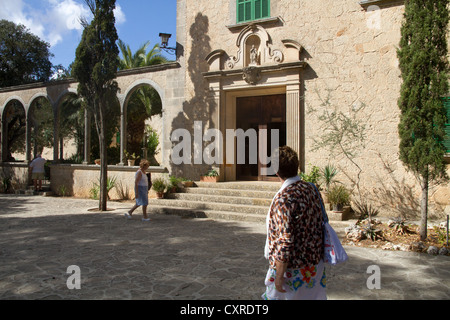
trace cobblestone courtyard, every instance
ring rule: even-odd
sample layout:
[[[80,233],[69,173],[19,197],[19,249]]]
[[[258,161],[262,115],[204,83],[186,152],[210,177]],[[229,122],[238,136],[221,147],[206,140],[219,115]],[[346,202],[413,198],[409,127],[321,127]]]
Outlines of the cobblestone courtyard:
[[[0,299],[124,299],[247,300],[259,300],[264,288],[263,282],[268,265],[262,254],[265,240],[265,224],[242,222],[216,221],[209,219],[188,219],[173,215],[155,215],[150,212],[151,222],[142,222],[139,208],[132,220],[126,220],[123,214],[133,203],[109,202],[109,207],[114,210],[104,213],[88,211],[98,205],[97,201],[70,198],[0,195]],[[343,265],[327,269],[329,299],[361,299],[365,300],[386,299],[450,299],[450,258],[443,256],[433,256],[408,252],[396,252],[346,246],[350,260]],[[368,268],[372,264],[380,267],[381,289],[371,289],[367,288]],[[81,274],[81,289],[68,289],[67,282],[72,273],[67,273],[67,268],[73,265],[79,266]]]

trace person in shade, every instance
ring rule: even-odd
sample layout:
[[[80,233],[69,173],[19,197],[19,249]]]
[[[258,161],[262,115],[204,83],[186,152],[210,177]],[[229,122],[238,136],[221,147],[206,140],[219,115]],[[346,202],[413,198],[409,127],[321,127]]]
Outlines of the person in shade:
[[[141,160],[139,169],[135,175],[135,195],[136,203],[129,211],[124,214],[128,219],[131,219],[132,213],[140,206],[142,206],[143,214],[142,221],[151,221],[147,214],[148,200],[148,188],[149,184],[147,176],[146,171],[149,167],[149,161],[144,159],[145,160]]]
[[[32,178],[34,185],[34,190],[37,191],[42,191],[42,180],[44,179],[45,171],[45,167],[46,159],[42,158],[41,154],[37,154],[36,158],[30,163],[30,167],[32,171]]]
[[[323,246],[323,217],[321,209],[320,198],[312,185],[301,180],[298,176],[299,161],[297,153],[289,147],[285,146],[279,148],[279,163],[277,175],[282,183],[281,188],[274,197],[268,213],[266,222],[267,228],[267,237],[265,249],[265,256],[269,261],[269,268],[265,280],[266,290],[261,297],[267,300],[327,300],[325,266],[323,260],[324,251]]]

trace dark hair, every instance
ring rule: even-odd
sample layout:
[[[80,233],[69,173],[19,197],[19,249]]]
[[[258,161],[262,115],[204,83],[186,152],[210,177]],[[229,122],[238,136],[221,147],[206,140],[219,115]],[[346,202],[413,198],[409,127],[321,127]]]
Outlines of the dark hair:
[[[287,146],[283,146],[279,148],[279,165],[278,176],[284,180],[288,178],[296,176],[298,174],[299,162],[297,153],[291,148]]]

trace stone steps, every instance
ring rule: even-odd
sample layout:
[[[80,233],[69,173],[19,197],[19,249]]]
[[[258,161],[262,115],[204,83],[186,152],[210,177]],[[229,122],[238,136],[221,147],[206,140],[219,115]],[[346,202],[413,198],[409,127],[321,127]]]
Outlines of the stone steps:
[[[149,199],[150,212],[162,214],[176,214],[184,217],[207,218],[242,221],[265,222],[266,216],[272,200],[274,196],[280,187],[281,183],[261,182],[226,182],[212,183],[196,182],[194,187],[185,188],[182,192],[170,194],[164,199]],[[328,211],[328,216],[331,221],[343,221],[345,214]]]
[[[208,218],[238,221],[243,221],[264,222],[273,197],[280,187],[280,183],[234,182],[210,183],[196,182],[196,187],[185,188],[183,192],[170,194],[167,199],[149,199],[149,203],[151,212],[166,214],[177,214],[185,217]]]
[[[29,186],[25,189],[20,189],[15,191],[16,194],[33,195],[48,196],[52,196],[53,194],[52,190],[51,189],[50,182],[46,180],[42,182],[42,191],[35,191],[33,186]]]

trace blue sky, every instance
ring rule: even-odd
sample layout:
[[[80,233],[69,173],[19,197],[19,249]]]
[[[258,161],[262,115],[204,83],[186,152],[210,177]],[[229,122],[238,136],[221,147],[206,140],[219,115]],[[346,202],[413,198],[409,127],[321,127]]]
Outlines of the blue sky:
[[[75,51],[81,39],[82,29],[78,22],[81,15],[90,19],[91,15],[83,0],[0,0],[0,18],[24,25],[34,34],[51,45],[50,51],[56,56],[50,60],[54,65],[61,64],[66,68],[75,58]],[[171,33],[172,37],[169,41],[169,46],[175,47],[176,31],[176,0],[116,0],[116,28],[120,39],[130,46],[133,52],[147,41],[151,41],[151,46],[160,42],[159,32]],[[175,56],[162,52],[170,59]]]

